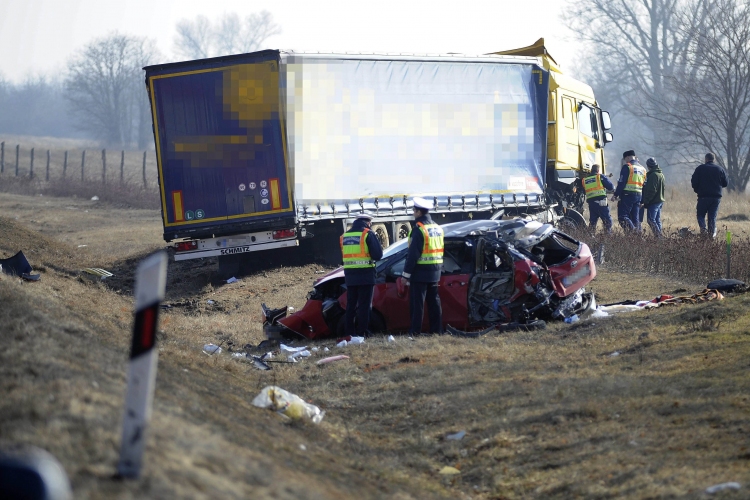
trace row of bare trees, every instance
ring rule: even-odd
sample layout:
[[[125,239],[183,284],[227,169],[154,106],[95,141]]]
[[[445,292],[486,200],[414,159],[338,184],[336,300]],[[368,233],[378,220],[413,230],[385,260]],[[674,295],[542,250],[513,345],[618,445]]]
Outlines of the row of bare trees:
[[[169,62],[157,49],[153,40],[119,33],[114,33],[89,43],[70,59],[64,83],[64,95],[80,129],[107,145],[124,148],[134,146],[143,149],[152,141],[150,108],[144,83],[143,67],[151,64]],[[184,19],[176,25],[175,51],[179,59],[193,59],[247,52],[260,49],[268,38],[281,32],[269,12],[263,11],[242,19],[236,14],[226,14],[213,23],[202,15],[190,20]]]
[[[632,141],[625,149],[630,149],[632,142],[643,141],[652,149],[663,152],[664,159],[674,164],[693,164],[708,150],[716,154],[719,162],[728,170],[730,189],[744,192],[750,179],[750,0],[570,0],[562,18],[588,48],[587,79],[592,83],[601,99],[618,114],[619,134]]]

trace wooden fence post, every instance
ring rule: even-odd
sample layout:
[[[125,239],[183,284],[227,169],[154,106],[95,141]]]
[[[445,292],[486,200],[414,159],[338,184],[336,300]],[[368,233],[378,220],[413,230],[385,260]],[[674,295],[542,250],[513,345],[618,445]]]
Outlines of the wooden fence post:
[[[47,150],[46,172],[45,180],[48,181],[49,181],[49,177],[50,161],[50,150]]]
[[[0,143],[0,173],[4,173],[4,161],[5,145],[4,141]]]
[[[66,175],[67,165],[68,157],[68,153],[66,150],[64,153],[63,176],[63,179],[65,179]]]
[[[122,185],[124,178],[124,150],[122,150],[121,155],[120,174],[120,182]]]
[[[106,184],[106,149],[102,149],[102,184]]]
[[[144,151],[143,156],[143,165],[142,169],[143,175],[143,181],[144,189],[147,188],[146,168],[146,159],[147,151]]]
[[[33,178],[34,155],[34,148],[31,148],[30,155],[30,169],[29,178]]]
[[[18,176],[19,168],[19,150],[20,146],[16,144],[15,168],[15,176]]]
[[[81,167],[81,182],[85,181],[84,180],[85,159],[86,150],[83,150],[82,152]]]

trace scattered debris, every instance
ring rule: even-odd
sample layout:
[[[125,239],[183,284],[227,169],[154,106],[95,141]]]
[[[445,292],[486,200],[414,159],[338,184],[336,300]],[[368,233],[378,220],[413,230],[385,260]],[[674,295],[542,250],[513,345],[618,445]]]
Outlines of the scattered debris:
[[[463,430],[456,433],[447,435],[445,440],[453,440],[458,441],[462,439],[466,435],[466,431],[463,431]]]
[[[222,348],[221,347],[211,343],[203,345],[203,352],[210,355],[217,354],[222,352]]]
[[[347,346],[348,344],[347,340],[342,340],[336,344],[336,347],[342,348]]]
[[[445,466],[438,472],[440,473],[438,474],[451,476],[452,475],[457,475],[461,473],[459,469],[449,466]]]
[[[578,315],[576,314],[572,314],[574,315],[564,318],[564,322],[570,324],[577,322],[580,319]]]
[[[704,491],[708,494],[713,494],[721,491],[730,489],[737,490],[741,489],[741,485],[736,482],[726,482],[709,487]]]
[[[210,299],[205,302],[209,305],[211,305],[215,304],[215,301]]]
[[[732,279],[717,279],[708,283],[707,288],[708,289],[716,290],[720,292],[731,293],[744,293],[748,291],[748,287],[746,283],[740,280]]]
[[[619,351],[615,351],[613,352],[608,356],[612,357],[616,357],[620,356],[620,352]]]
[[[389,335],[387,339],[388,342],[395,342],[395,339],[393,335]]]
[[[307,419],[316,424],[321,422],[326,412],[320,410],[317,406],[307,403],[298,396],[276,386],[267,386],[253,399],[252,404],[257,407],[271,409],[293,420]]]
[[[5,259],[0,259],[0,270],[7,275],[18,276],[27,281],[37,281],[41,278],[39,274],[32,274],[32,268],[22,251],[19,251],[12,257]]]
[[[239,281],[236,277],[232,277],[226,280],[227,285],[228,284],[229,284]]]
[[[345,355],[337,355],[335,356],[327,357],[320,360],[316,362],[317,365],[326,364],[328,363],[346,359],[349,359],[349,356]]]
[[[82,245],[78,245],[77,248],[83,248],[89,246],[85,244],[80,244]]]
[[[100,268],[86,268],[82,270],[84,276],[90,279],[99,280],[104,280],[110,277],[115,276],[110,272]]]

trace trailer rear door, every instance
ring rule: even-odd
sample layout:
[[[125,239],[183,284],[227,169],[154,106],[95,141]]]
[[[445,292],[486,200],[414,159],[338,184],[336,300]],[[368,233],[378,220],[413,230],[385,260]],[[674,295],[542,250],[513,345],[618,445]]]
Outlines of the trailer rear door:
[[[283,117],[280,112],[279,71],[278,51],[264,51],[244,58],[212,59],[145,68],[152,107],[160,181],[165,239],[169,240],[202,230],[220,234],[229,221],[235,230],[245,224],[257,230],[278,221],[279,217],[294,217],[286,156]]]

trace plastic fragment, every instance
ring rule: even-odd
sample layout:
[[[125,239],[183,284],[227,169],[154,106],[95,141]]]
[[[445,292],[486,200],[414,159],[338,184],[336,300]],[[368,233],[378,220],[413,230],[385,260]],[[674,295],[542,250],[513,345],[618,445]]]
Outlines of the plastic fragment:
[[[291,354],[307,350],[307,346],[295,347],[289,346],[284,344],[280,344],[280,349],[283,355],[284,354]]]
[[[345,359],[349,359],[349,356],[345,355],[337,355],[335,356],[327,357],[320,360],[315,363],[318,365],[324,364],[336,361]]]
[[[209,344],[205,344],[203,347],[203,352],[207,354],[217,354],[222,352],[222,348],[214,344],[210,343]]]
[[[608,356],[612,357],[616,357],[620,356],[621,353],[619,351],[615,351],[613,352]]]
[[[387,339],[388,342],[395,342],[395,339],[393,335],[389,335],[389,337]]]
[[[327,347],[324,347],[323,351],[325,352],[329,352],[331,350]]]
[[[721,491],[730,489],[737,490],[741,489],[741,485],[736,482],[727,482],[708,487],[705,491],[708,494],[713,494]]]
[[[336,347],[342,348],[347,346],[348,344],[349,343],[345,340],[343,340],[336,344]]]
[[[208,301],[207,299],[207,304],[212,305],[216,302],[210,299]]]
[[[313,354],[308,350],[301,350],[303,351],[298,351],[291,354],[287,356],[288,361],[292,361],[293,362],[297,360],[299,358],[304,358],[309,357]]]
[[[365,342],[365,338],[363,337],[361,337],[353,336],[349,342],[349,344],[354,345],[362,344]]]
[[[461,473],[459,469],[449,466],[444,466],[439,472],[439,474],[444,475],[456,475]]]
[[[456,440],[456,441],[460,440],[466,435],[466,431],[462,430],[454,434],[450,434],[446,436],[447,441],[448,440]]]
[[[236,277],[232,277],[228,279],[227,279],[226,283],[229,284],[239,281]]]
[[[595,318],[608,317],[610,313],[605,312],[601,307],[598,308],[592,313],[591,318]]]
[[[578,315],[574,314],[574,315],[567,317],[564,320],[565,323],[571,324],[576,322],[580,320],[579,319]]]

